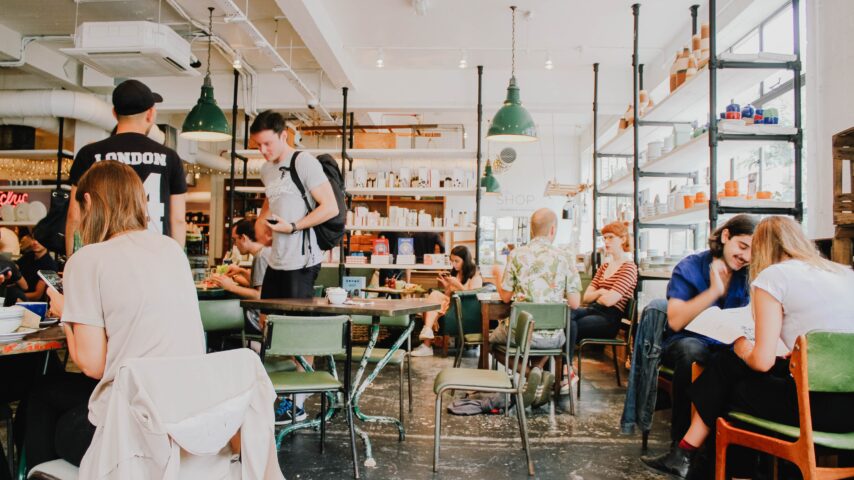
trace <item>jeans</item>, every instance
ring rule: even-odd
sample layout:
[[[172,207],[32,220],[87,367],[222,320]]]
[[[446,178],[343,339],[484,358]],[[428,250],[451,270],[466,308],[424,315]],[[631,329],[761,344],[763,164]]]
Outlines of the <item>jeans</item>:
[[[571,319],[569,353],[571,359],[574,354],[574,348],[578,341],[587,338],[615,338],[619,330],[621,322],[622,312],[618,309],[614,307],[607,307],[596,305],[576,309],[571,311]]]
[[[45,377],[45,381],[31,392],[26,407],[25,439],[27,464],[31,467],[60,457],[74,465],[79,465],[94,435],[95,428],[88,420],[88,401],[98,381],[81,374],[64,373],[59,375]]]
[[[690,426],[691,416],[691,401],[687,393],[692,381],[692,363],[696,362],[704,366],[715,351],[728,348],[728,345],[711,343],[708,339],[696,337],[679,333],[678,338],[665,340],[665,346],[662,353],[662,364],[673,369],[672,388],[672,405],[671,440],[677,442],[682,439]]]
[[[656,400],[658,371],[661,355],[661,344],[664,330],[667,324],[667,302],[663,299],[657,299],[649,303],[643,312],[635,335],[631,366],[623,412],[621,418],[621,433],[630,435],[633,431],[636,424],[644,431],[650,431]]]

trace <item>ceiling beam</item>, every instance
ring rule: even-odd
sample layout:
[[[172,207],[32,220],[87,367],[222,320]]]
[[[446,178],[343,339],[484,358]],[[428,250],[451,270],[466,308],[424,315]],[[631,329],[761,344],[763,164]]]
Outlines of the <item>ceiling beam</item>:
[[[312,54],[331,82],[337,88],[347,87],[352,90],[356,90],[355,68],[343,46],[343,42],[323,3],[316,0],[276,0],[276,3]]]
[[[55,82],[60,86],[71,90],[82,91],[81,83],[82,77],[82,67],[80,63],[36,41],[27,45],[24,52],[25,64],[19,68],[24,72],[37,75]],[[0,57],[11,59],[18,59],[21,55],[21,43],[23,36],[18,32],[0,24]],[[1,73],[6,69],[0,69]]]

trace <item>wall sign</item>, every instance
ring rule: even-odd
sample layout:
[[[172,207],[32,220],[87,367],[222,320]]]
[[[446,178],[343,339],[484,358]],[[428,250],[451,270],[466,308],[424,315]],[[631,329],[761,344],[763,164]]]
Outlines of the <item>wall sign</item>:
[[[0,193],[0,206],[6,205],[10,205],[15,206],[21,203],[29,201],[29,193],[19,193],[12,191],[5,191]]]

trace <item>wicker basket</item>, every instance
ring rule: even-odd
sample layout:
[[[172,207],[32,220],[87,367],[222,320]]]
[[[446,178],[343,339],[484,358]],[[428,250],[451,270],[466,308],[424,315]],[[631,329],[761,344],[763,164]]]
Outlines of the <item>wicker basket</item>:
[[[367,344],[370,339],[370,325],[352,325],[352,339],[355,344]],[[378,342],[381,342],[390,337],[390,330],[385,326],[380,325],[378,337]]]

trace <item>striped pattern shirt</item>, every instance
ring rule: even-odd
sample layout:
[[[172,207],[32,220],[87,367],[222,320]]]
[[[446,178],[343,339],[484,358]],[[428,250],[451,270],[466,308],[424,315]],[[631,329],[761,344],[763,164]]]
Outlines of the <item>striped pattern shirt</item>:
[[[627,306],[628,302],[633,296],[637,281],[637,267],[632,261],[625,261],[610,277],[605,277],[605,272],[609,264],[606,263],[600,266],[590,284],[595,289],[603,289],[615,291],[621,294],[621,299],[613,306],[623,311]]]

